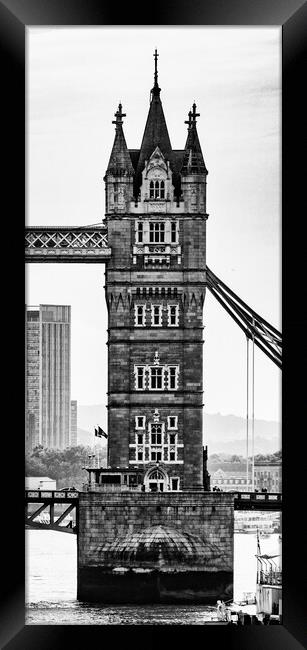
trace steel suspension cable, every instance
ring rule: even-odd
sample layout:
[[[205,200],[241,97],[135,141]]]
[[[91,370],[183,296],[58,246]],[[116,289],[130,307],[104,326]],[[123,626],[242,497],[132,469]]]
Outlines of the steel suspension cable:
[[[250,329],[246,326],[235,316],[234,312],[230,309],[225,301],[218,292],[215,286],[209,282],[207,286],[211,293],[229,314],[237,324],[244,332],[247,336],[251,337]],[[274,349],[265,342],[262,337],[259,337],[263,344],[255,338],[255,344],[280,368],[282,368],[281,360]]]
[[[282,368],[281,348],[282,346],[282,335],[251,309],[240,299],[223,283],[207,268],[207,286],[210,291],[218,301],[249,338],[253,339],[254,344],[266,354],[279,368]],[[229,292],[234,298],[230,297]]]
[[[255,345],[254,334],[253,332],[252,341],[252,491],[254,492],[255,487],[254,474],[254,386],[255,386],[254,382],[255,360]]]
[[[250,332],[255,333],[255,321],[254,317],[249,314],[235,303],[220,287],[213,284],[209,279],[208,288],[212,292],[213,288],[219,295],[234,311],[237,315],[243,322],[245,326]],[[267,341],[263,335],[263,331],[261,334],[258,329],[256,332],[257,337],[267,348],[272,354],[280,356],[280,351],[272,347],[272,342]],[[232,317],[234,318],[233,312],[229,312]]]
[[[247,353],[246,382],[246,386],[247,390],[246,395],[246,486],[248,491],[249,475],[249,464],[248,460],[249,440],[249,339],[246,335],[247,347]]]
[[[218,283],[222,287],[231,295],[245,308],[258,320],[264,324],[273,332],[279,337],[281,338],[281,333],[269,323],[261,316],[254,311],[222,281],[210,270],[207,265],[206,269],[208,276],[214,281]]]

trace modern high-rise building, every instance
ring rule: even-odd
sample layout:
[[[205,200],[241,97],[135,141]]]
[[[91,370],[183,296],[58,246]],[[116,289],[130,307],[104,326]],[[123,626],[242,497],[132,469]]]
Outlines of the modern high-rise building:
[[[40,305],[36,307],[26,306],[26,436],[26,449],[30,450],[39,444],[45,447],[63,449],[71,445],[71,365],[70,361],[71,339],[71,307],[66,305]]]
[[[72,400],[71,403],[71,422],[70,426],[71,436],[71,440],[70,442],[71,446],[77,446],[78,443],[77,438],[77,400]]]

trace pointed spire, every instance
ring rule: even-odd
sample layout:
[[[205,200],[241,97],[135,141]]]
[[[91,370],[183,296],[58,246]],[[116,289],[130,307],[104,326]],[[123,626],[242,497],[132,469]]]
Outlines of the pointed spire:
[[[191,112],[190,110],[188,114],[188,120],[184,122],[188,125],[188,134],[184,152],[181,170],[181,174],[208,174],[205,164],[196,128],[196,119],[200,114],[196,112],[196,104],[194,101]]]
[[[125,139],[122,126],[124,121],[121,119],[127,115],[122,112],[122,105],[120,102],[118,108],[115,114],[116,119],[111,122],[115,125],[115,138],[108,165],[107,172],[114,175],[133,175],[134,172],[130,156]]]
[[[141,175],[145,165],[145,161],[149,159],[156,147],[159,147],[166,160],[171,160],[172,153],[172,149],[161,101],[160,96],[160,88],[158,84],[157,57],[159,56],[156,49],[154,54],[155,62],[154,85],[151,91],[151,98],[149,110],[142,141],[136,172],[136,193],[141,185]]]

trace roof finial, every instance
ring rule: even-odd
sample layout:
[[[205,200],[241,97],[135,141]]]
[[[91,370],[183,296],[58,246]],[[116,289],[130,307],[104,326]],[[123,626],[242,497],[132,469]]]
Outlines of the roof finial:
[[[196,105],[195,100],[192,107],[193,111],[192,112],[192,122],[193,126],[196,126],[196,118],[201,115],[197,113],[196,112]]]
[[[188,124],[188,130],[190,131],[192,127],[192,113],[193,112],[189,111],[188,116],[188,120],[185,121],[185,124]]]
[[[157,49],[155,49],[155,51],[153,55],[155,60],[155,64],[154,81],[154,86],[152,90],[152,93],[155,95],[159,95],[161,89],[159,87],[158,82],[158,78],[157,61],[159,54],[157,53]]]
[[[155,61],[155,69],[154,80],[155,86],[158,85],[158,76],[157,65],[157,61],[159,54],[157,53],[157,49],[155,49],[154,57]]]
[[[116,125],[116,131],[123,123],[123,119],[121,119],[127,115],[123,113],[122,112],[122,105],[123,104],[119,103],[118,110],[114,115],[115,115],[116,120],[112,121],[113,122],[111,123]]]
[[[190,130],[194,127],[196,127],[196,119],[200,114],[196,112],[196,103],[194,102],[192,106],[192,111],[189,111],[188,116],[188,120],[185,121],[185,124],[188,124],[188,131],[192,131]]]

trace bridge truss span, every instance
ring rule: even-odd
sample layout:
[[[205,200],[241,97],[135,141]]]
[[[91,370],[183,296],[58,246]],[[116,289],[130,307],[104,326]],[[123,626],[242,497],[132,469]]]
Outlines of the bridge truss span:
[[[59,532],[72,533],[76,534],[78,530],[79,508],[79,493],[76,491],[57,491],[35,490],[25,490],[25,524],[26,528],[35,528],[55,530]],[[58,513],[54,512],[57,507]]]
[[[111,250],[108,246],[106,225],[102,224],[87,226],[64,226],[28,227],[25,231],[25,262],[49,262],[61,263],[70,262],[100,263],[108,260],[111,256]]]

